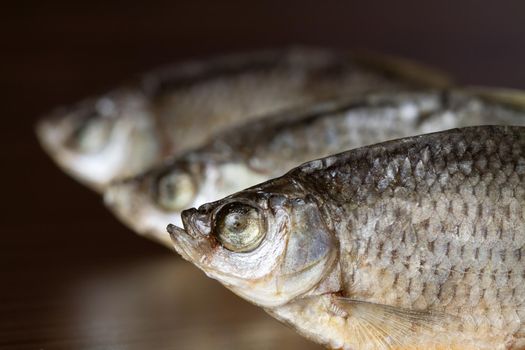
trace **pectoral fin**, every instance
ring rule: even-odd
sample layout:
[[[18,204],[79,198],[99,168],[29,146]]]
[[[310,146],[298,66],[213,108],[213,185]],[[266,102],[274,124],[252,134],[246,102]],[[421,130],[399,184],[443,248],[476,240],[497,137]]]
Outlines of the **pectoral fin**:
[[[356,340],[362,347],[381,350],[408,349],[439,349],[437,338],[442,331],[448,315],[432,311],[421,310],[412,310],[350,299],[342,297],[332,297],[332,312],[348,319]],[[428,339],[436,339],[436,347],[429,347]],[[427,345],[422,347],[422,342]]]

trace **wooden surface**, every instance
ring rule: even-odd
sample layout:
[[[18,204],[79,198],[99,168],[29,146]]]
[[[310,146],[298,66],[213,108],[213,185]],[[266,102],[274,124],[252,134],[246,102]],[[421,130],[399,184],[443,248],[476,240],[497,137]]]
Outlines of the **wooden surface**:
[[[100,198],[61,173],[38,147],[32,128],[37,117],[56,105],[69,103],[112,86],[131,75],[165,63],[214,53],[297,43],[368,49],[407,56],[450,71],[465,83],[502,85],[525,88],[525,7],[522,0],[483,5],[483,1],[398,2],[386,1],[381,4],[353,4],[347,1],[315,3],[306,1],[228,2],[219,1],[113,2],[20,2],[2,6],[0,13],[1,148],[0,153],[2,179],[0,267],[0,349],[318,349],[255,307],[241,300],[166,249],[139,238],[119,224],[102,206]]]

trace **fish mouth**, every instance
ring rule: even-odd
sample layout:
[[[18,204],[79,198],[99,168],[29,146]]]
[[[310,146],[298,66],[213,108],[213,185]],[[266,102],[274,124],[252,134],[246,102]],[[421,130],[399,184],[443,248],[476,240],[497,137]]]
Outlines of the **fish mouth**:
[[[108,137],[106,145],[99,151],[92,153],[84,153],[74,149],[70,148],[67,144],[72,132],[66,116],[52,116],[42,119],[36,124],[35,131],[38,140],[41,146],[56,164],[65,172],[83,184],[101,194],[104,189],[115,177],[119,176],[120,170],[126,159],[126,142],[129,132],[128,130],[119,130],[116,124]]]
[[[186,260],[190,262],[195,263],[194,255],[195,251],[192,243],[193,239],[187,232],[187,231],[175,225],[170,223],[166,228],[172,240],[172,244],[177,252]]]
[[[203,262],[202,258],[210,251],[211,245],[207,236],[199,229],[198,225],[195,221],[198,216],[198,209],[192,208],[182,212],[182,223],[184,228],[182,228],[170,223],[166,228],[171,238],[177,252],[182,255],[185,259],[194,263],[203,268]]]
[[[115,216],[128,227],[139,234],[145,237],[153,240],[173,250],[172,241],[167,233],[165,224],[171,220],[173,216],[178,217],[175,213],[166,213],[159,209],[152,199],[149,190],[148,182],[141,179],[132,178],[124,181],[114,182],[107,187],[104,193],[104,203]],[[180,223],[180,218],[176,223]]]
[[[170,235],[170,236],[174,237],[173,236],[181,234],[186,234],[186,232],[181,228],[171,223],[167,225],[166,229]]]
[[[128,227],[142,234],[143,230],[140,224],[142,216],[142,212],[145,204],[139,194],[135,183],[125,182],[119,182],[108,185],[103,194],[103,200],[106,207],[123,223]]]
[[[137,208],[132,204],[139,198],[138,191],[137,187],[141,185],[131,181],[118,181],[110,184],[104,193],[104,203],[112,210],[121,214],[125,215],[134,214],[134,210]]]

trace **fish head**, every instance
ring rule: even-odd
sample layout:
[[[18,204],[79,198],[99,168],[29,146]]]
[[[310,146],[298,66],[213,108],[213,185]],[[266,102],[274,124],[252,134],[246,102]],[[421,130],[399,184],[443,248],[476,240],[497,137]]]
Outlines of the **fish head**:
[[[139,93],[122,89],[112,92],[102,97],[85,100],[73,106],[59,109],[42,119],[36,126],[36,132],[39,140],[43,147],[60,166],[65,171],[83,183],[100,192],[110,181],[127,176],[145,168],[150,165],[158,148],[157,139],[154,134],[154,122],[150,116],[145,96]]]
[[[104,203],[130,228],[171,248],[173,245],[169,236],[166,231],[166,223],[170,222],[182,227],[181,214],[184,209],[200,206],[205,203],[213,201],[267,179],[266,176],[238,162],[213,162],[206,156],[196,154],[196,151],[187,153],[169,161],[164,165],[133,177],[111,183],[104,192]]]
[[[323,219],[317,203],[308,195],[293,183],[274,180],[265,184],[238,193],[224,199],[184,211],[182,215],[184,230],[173,225],[168,226],[175,248],[183,257],[196,265],[210,277],[218,280],[238,295],[262,307],[275,307],[286,303],[309,292],[326,276],[328,270],[333,266],[337,253],[335,238]]]
[[[166,223],[175,219],[175,223],[181,225],[180,215],[184,209],[193,206],[198,197],[202,182],[203,175],[201,167],[202,163],[196,162],[188,162],[184,160],[178,160],[169,165],[153,169],[139,175],[122,180],[115,181],[108,185],[104,193],[104,201],[107,207],[124,223],[129,227],[140,234],[153,239],[171,248],[173,246],[170,238],[166,231]]]

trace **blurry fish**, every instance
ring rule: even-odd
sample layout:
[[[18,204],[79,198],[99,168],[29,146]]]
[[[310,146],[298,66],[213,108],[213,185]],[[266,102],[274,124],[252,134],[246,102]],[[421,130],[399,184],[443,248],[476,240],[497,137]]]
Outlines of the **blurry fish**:
[[[139,81],[117,89],[103,96],[87,100],[68,108],[60,109],[37,124],[37,133],[41,144],[62,169],[91,188],[100,191],[112,180],[137,174],[162,161],[165,157],[200,145],[212,134],[242,120],[248,120],[268,113],[302,105],[308,102],[336,96],[358,96],[366,92],[377,90],[392,90],[409,86],[448,86],[448,79],[433,71],[403,60],[370,56],[357,57],[321,49],[294,48],[285,50],[266,51],[221,57],[206,61],[183,64],[147,74]]]
[[[240,296],[262,307],[278,319],[291,325],[307,337],[331,348],[359,350],[366,349],[525,349],[525,127],[485,126],[458,129],[396,140],[365,147],[306,163],[283,176],[242,191],[216,202],[182,212],[185,231],[173,225],[168,226],[177,251],[185,258]]]
[[[105,202],[121,220],[138,233],[157,240],[171,248],[172,244],[165,229],[168,222],[181,226],[180,215],[182,210],[216,200],[256,184],[284,174],[288,170],[310,160],[358,147],[388,140],[462,126],[490,124],[525,125],[525,108],[519,109],[502,104],[488,102],[475,96],[459,91],[387,93],[373,94],[360,101],[323,103],[279,114],[242,125],[219,134],[209,143],[179,156],[159,167],[134,178],[112,184],[105,193]]]

